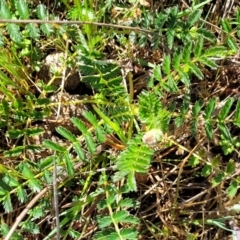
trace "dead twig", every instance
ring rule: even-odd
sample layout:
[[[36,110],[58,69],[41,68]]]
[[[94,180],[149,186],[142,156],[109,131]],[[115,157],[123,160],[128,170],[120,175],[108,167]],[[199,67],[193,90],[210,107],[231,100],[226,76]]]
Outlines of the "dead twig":
[[[16,219],[15,223],[12,226],[4,240],[10,240],[10,239],[12,235],[27,213],[36,203],[36,202],[44,196],[47,192],[47,191],[51,189],[52,187],[53,186],[49,185],[42,190],[30,201],[26,207]],[[61,179],[57,182],[63,181],[68,177],[67,173],[63,175],[62,179]],[[76,170],[83,164],[80,162],[75,165],[74,168]]]
[[[61,24],[76,25],[90,25],[115,28],[119,28],[133,31],[137,31],[146,33],[151,34],[157,34],[153,31],[144,29],[138,27],[134,27],[122,25],[113,24],[98,22],[82,21],[56,20],[42,20],[32,19],[24,20],[18,19],[20,20],[4,19],[0,19],[0,23],[6,23],[25,24],[31,23],[40,24],[47,24],[45,23],[52,24],[58,24],[63,25]]]
[[[51,189],[51,186],[48,186],[45,188],[34,197],[29,203],[26,207],[16,219],[15,223],[13,225],[9,231],[6,237],[5,236],[5,240],[10,240],[10,239],[12,235],[27,213],[35,204],[35,203],[47,193],[47,191]]]

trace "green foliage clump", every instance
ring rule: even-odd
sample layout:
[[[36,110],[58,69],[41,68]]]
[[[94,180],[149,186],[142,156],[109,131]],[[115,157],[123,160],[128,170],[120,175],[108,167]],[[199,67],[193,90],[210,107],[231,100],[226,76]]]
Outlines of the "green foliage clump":
[[[59,233],[63,239],[79,239],[89,237],[93,239],[138,239],[139,234],[144,235],[146,230],[142,230],[143,219],[137,213],[142,204],[130,195],[139,189],[138,174],[147,176],[156,158],[156,151],[164,152],[174,147],[189,153],[178,167],[178,176],[173,186],[177,185],[173,209],[169,214],[175,224],[175,212],[178,207],[179,184],[181,180],[183,167],[187,161],[188,167],[198,169],[193,177],[208,178],[212,188],[227,184],[226,195],[230,200],[236,196],[239,185],[239,176],[233,176],[236,170],[236,162],[232,158],[222,167],[222,157],[209,155],[203,143],[213,144],[216,138],[224,157],[239,152],[240,140],[234,132],[239,130],[240,122],[240,101],[237,94],[223,100],[210,96],[194,99],[198,95],[192,92],[193,85],[204,80],[207,70],[214,71],[219,68],[220,61],[235,54],[238,50],[236,38],[239,37],[240,19],[238,10],[233,19],[222,19],[221,24],[224,37],[220,43],[203,18],[204,5],[209,1],[194,5],[189,9],[182,11],[176,6],[152,13],[148,8],[141,7],[141,16],[130,21],[130,26],[122,25],[122,29],[116,25],[105,23],[107,11],[117,6],[118,1],[100,1],[99,5],[86,1],[70,3],[63,1],[55,6],[59,11],[66,8],[66,18],[70,21],[89,21],[78,24],[61,24],[46,22],[60,18],[55,11],[51,12],[45,4],[33,5],[23,0],[0,2],[0,19],[11,20],[30,20],[26,23],[9,22],[0,25],[0,46],[1,50],[0,63],[0,131],[5,134],[7,144],[1,148],[3,159],[0,163],[0,202],[7,213],[11,214],[18,206],[31,208],[21,221],[12,237],[16,239],[23,239],[25,233],[37,234],[41,233],[39,223],[46,218],[58,219],[51,229],[47,230],[45,239],[49,239]],[[56,86],[43,82],[41,78],[34,82],[34,76],[39,70],[43,56],[40,53],[44,45],[65,52],[64,68],[75,66],[80,76],[81,81],[93,94],[75,102],[51,103],[49,95],[57,93]],[[56,126],[53,130],[64,143],[46,137],[44,141],[38,144],[29,142],[31,138],[38,137],[45,132],[44,127],[36,125],[43,122],[47,124],[49,119],[53,114],[52,106],[57,104],[74,105],[91,105],[91,109],[81,111],[81,117],[71,116],[69,120],[76,132],[64,126]],[[122,66],[126,55],[132,57],[131,61],[140,64],[139,68],[149,72],[149,76],[140,92],[134,91],[134,81],[127,66]],[[161,48],[162,56],[155,62],[150,60],[145,56],[138,56],[128,46],[138,49],[145,48],[152,52]],[[186,133],[194,137],[197,147],[187,147],[179,140]],[[164,224],[155,237],[170,237],[174,232],[174,228],[165,229]],[[62,201],[60,210],[57,205],[52,213],[54,195],[50,191],[52,183],[56,188],[54,193]],[[7,223],[2,222],[0,229],[2,235],[7,236],[11,231]],[[130,9],[118,7],[125,16],[131,15],[137,5]],[[181,233],[195,237],[183,223]],[[109,46],[113,59],[108,59],[108,49],[105,45]],[[147,224],[149,232],[154,234],[154,230]],[[37,23],[29,19],[44,20]],[[37,203],[31,204],[37,195]],[[94,229],[91,233],[87,232],[89,228]],[[64,190],[69,193],[66,199]],[[222,224],[216,226],[226,229]],[[60,94],[64,91],[60,86]],[[196,224],[204,224],[198,220]],[[37,88],[37,93],[31,90]],[[113,28],[110,33],[108,28]]]

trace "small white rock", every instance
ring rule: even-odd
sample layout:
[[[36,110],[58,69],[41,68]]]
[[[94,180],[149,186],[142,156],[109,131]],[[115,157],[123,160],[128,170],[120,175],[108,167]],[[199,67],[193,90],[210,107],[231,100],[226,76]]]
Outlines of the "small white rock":
[[[159,129],[151,129],[151,130],[145,133],[142,139],[143,142],[148,145],[152,145],[156,144],[160,141],[163,136],[163,132]]]

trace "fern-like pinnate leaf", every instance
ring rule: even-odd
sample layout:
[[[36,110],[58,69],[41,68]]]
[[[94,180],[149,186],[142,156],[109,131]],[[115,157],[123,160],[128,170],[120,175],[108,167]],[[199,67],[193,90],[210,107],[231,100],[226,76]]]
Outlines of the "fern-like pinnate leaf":
[[[171,7],[171,11],[169,11],[168,21],[167,22],[167,26],[168,30],[166,34],[167,34],[167,42],[169,49],[172,49],[173,47],[174,38],[175,34],[175,27],[177,23],[177,19],[178,9],[177,7],[173,7],[172,9]]]
[[[127,223],[138,224],[139,222],[139,220],[133,216],[129,215],[126,211],[119,211],[114,213],[113,213],[112,217],[110,216],[102,217],[102,218],[98,220],[99,226],[100,228],[104,228],[110,226],[113,222],[117,224],[120,223]]]
[[[19,146],[14,148],[13,148],[4,152],[4,156],[6,157],[10,157],[19,156],[25,148],[24,146]]]
[[[155,94],[151,92],[143,91],[139,96],[139,117],[142,122],[147,122],[151,116],[152,117],[153,117],[157,115],[161,108],[161,106],[160,102]]]
[[[174,79],[171,75],[168,75],[167,78],[168,82],[167,80],[167,83],[171,90],[171,92],[178,92],[178,88],[176,83]]]
[[[27,193],[25,189],[20,185],[20,187],[19,185],[16,192],[18,199],[19,199],[21,203],[23,203],[27,202],[28,198],[27,197]]]
[[[212,98],[207,105],[205,109],[205,112],[203,118],[204,116],[205,122],[205,129],[208,139],[211,140],[213,135],[213,123],[211,117],[215,107],[216,102],[216,98]]]
[[[187,26],[190,27],[191,27],[200,19],[202,11],[200,10],[196,10],[192,12],[188,17],[187,22]]]
[[[87,148],[90,152],[91,153],[93,154],[95,152],[96,148],[96,142],[95,144],[94,140],[92,136],[88,131],[83,122],[79,119],[74,117],[75,118],[71,118],[71,120],[76,127],[81,131],[84,137],[86,142]]]
[[[85,48],[83,49],[89,51],[89,48],[85,37],[80,29],[77,30],[76,40],[79,41],[81,49],[82,48]]]
[[[34,218],[36,219],[41,217],[45,214],[44,213],[43,209],[38,206],[36,207],[35,207],[29,211],[30,213],[33,217]]]
[[[7,193],[3,199],[3,206],[6,212],[11,212],[13,209],[11,199],[10,193],[8,193],[8,195]]]
[[[219,114],[218,113],[218,117],[219,121],[224,121],[227,116],[234,101],[234,99],[232,98],[228,98],[228,99],[222,108]]]
[[[80,159],[84,161],[86,158],[84,151],[81,146],[79,142],[75,142],[73,145],[75,151],[79,157]]]
[[[8,26],[6,27],[8,32],[10,36],[13,41],[20,44],[22,40],[21,32],[20,31],[20,27],[16,24],[11,23],[6,25]]]
[[[88,131],[84,124],[80,119],[76,118],[71,118],[72,123],[81,131],[85,139],[87,146],[87,150],[88,148],[89,152],[93,154],[95,152],[96,148],[96,142],[95,144],[94,140],[92,136]]]
[[[100,126],[98,127],[97,127],[95,131],[96,133],[96,135],[98,142],[102,143],[105,142],[106,136],[106,135],[102,127]]]
[[[74,169],[73,164],[71,160],[70,154],[69,153],[65,153],[67,154],[64,154],[63,158],[66,168],[67,172],[70,177],[73,177],[74,175]]]
[[[84,111],[82,115],[94,126],[97,126],[98,125],[98,121],[96,117],[92,112],[88,111]]]
[[[25,0],[18,0],[16,3],[16,8],[19,14],[21,19],[29,19],[30,13],[29,15],[29,10],[28,5]]]
[[[45,131],[41,128],[26,128],[24,131],[25,135],[30,137],[37,136],[43,133]]]
[[[226,172],[228,175],[229,175],[233,174],[236,168],[236,164],[232,159],[227,163]]]
[[[47,20],[48,16],[48,13],[46,9],[46,6],[42,4],[39,4],[37,7],[37,14],[39,18],[39,19],[43,20]],[[53,32],[53,28],[52,25],[45,23],[43,24],[41,24],[41,30],[48,36]]]
[[[8,6],[5,1],[1,1],[0,6],[0,18],[5,19],[11,19],[13,14],[11,12]]]
[[[231,199],[236,195],[238,188],[239,188],[238,183],[236,180],[232,180],[228,188],[227,189],[227,193],[228,197],[232,198]],[[240,211],[239,207],[240,207],[239,203],[238,205],[238,209],[237,212],[238,212]]]
[[[106,234],[105,232],[107,231],[101,231],[105,233],[102,238],[95,238],[93,239],[100,240],[104,240],[108,239],[115,240],[119,240],[119,239],[121,235],[121,239],[126,240],[137,240],[138,238],[138,232],[137,230],[132,228],[127,228],[129,229],[122,229],[118,232],[120,233],[113,232],[109,233]]]
[[[188,63],[190,61],[190,57],[192,50],[192,44],[190,41],[187,45],[186,43],[183,50],[183,61],[184,63]]]
[[[107,228],[105,229],[104,229],[96,233],[93,238],[95,240],[104,240],[109,239],[109,237],[111,233],[115,233],[116,232],[112,229]],[[118,237],[119,239],[119,236]]]
[[[230,34],[232,31],[232,27],[229,20],[225,19],[222,19],[222,23],[221,21],[223,29],[225,32]]]
[[[112,223],[111,217],[109,216],[104,216],[106,217],[101,217],[98,222],[100,228],[104,228],[110,226]]]
[[[212,47],[208,49],[204,52],[204,56],[207,57],[214,57],[212,56],[217,57],[215,56],[221,57],[225,56],[227,52],[227,49],[223,46],[214,46],[216,47]]]
[[[22,137],[24,134],[24,130],[20,129],[12,129],[8,131],[6,135],[12,139],[16,139]]]
[[[159,65],[157,65],[154,67],[153,74],[154,78],[159,81],[163,79],[162,78],[161,69]]]
[[[237,43],[234,39],[234,38],[230,36],[228,37],[227,37],[226,41],[229,47],[235,52],[237,52],[239,48],[238,47]]]
[[[61,126],[59,127],[58,128],[57,126],[56,131],[65,138],[72,142],[73,142],[77,141],[76,137],[71,132],[65,128]]]
[[[234,124],[240,128],[240,99],[238,99],[235,113],[234,118]]]
[[[128,239],[137,240],[138,238],[138,233],[137,229],[133,228],[129,228],[127,229],[122,229],[120,230],[120,234],[123,239]]]
[[[49,148],[54,151],[59,152],[65,152],[66,150],[66,148],[62,146],[57,143],[54,142],[50,140],[44,140],[43,144],[48,148]]]
[[[175,29],[173,28],[169,28],[166,34],[167,38],[167,43],[170,50],[171,48],[172,50],[174,41]]]
[[[216,42],[216,38],[214,34],[208,30],[204,28],[198,28],[197,31],[198,34],[202,34],[204,38],[213,43]]]
[[[46,11],[46,6],[42,4],[39,4],[37,7],[37,11],[36,11],[39,18],[40,19],[45,20],[48,16],[47,9]]]
[[[201,80],[202,80],[204,76],[203,75],[202,71],[197,67],[199,66],[197,66],[193,63],[190,62],[189,65],[190,68],[193,73]]]
[[[170,55],[166,55],[164,58],[163,63],[163,68],[162,66],[163,71],[166,75],[170,74],[171,70],[170,65],[171,67],[171,60]]]
[[[28,183],[29,188],[34,192],[40,192],[42,190],[42,186],[39,180],[33,178],[29,180]]]
[[[180,76],[180,81],[184,83],[186,86],[190,86],[190,82],[189,75],[181,69],[180,68],[178,69],[177,70]]]
[[[52,171],[51,172],[47,170],[44,170],[43,173],[43,178],[47,184],[52,184],[53,181],[52,174],[53,176]],[[51,164],[52,166],[52,161]]]
[[[116,89],[119,88],[124,89],[121,85],[122,78],[120,70],[118,65],[116,64],[105,61],[93,60],[85,56],[82,55],[84,54],[79,54],[78,57],[79,58],[79,62],[78,66],[82,76],[82,81],[90,85],[99,92],[101,90],[103,94],[108,95],[109,95],[109,92],[112,93],[116,92]]]
[[[216,103],[217,98],[216,100],[216,98],[212,98],[207,105],[205,109],[205,113],[204,118],[208,120],[211,120],[211,116],[215,107]]]
[[[85,138],[86,143],[88,151],[92,154],[95,153],[97,145],[96,147],[96,143],[95,143],[93,138],[91,134],[89,133],[84,136]]]
[[[73,238],[74,239],[80,239],[81,235],[79,232],[72,229],[67,230],[69,231],[69,236]]]
[[[195,57],[200,57],[202,52],[203,44],[203,40],[204,40],[202,35],[200,35],[198,39],[194,49],[194,53]]]
[[[96,117],[93,113],[89,111],[85,111],[84,113],[83,111],[83,115],[95,128],[96,136],[98,141],[101,143],[103,143],[105,140],[105,133],[102,127],[100,125],[99,127],[99,122]]]
[[[136,204],[136,203],[133,199],[127,198],[123,199],[119,199],[121,200],[118,202],[118,207],[120,207],[125,208],[125,209],[134,207]]]
[[[202,108],[204,103],[202,102],[204,101],[197,101],[194,106],[192,110],[192,117],[190,125],[191,131],[191,133],[195,136],[197,132],[197,127],[198,117],[199,112],[200,114],[201,108]]]
[[[213,135],[213,124],[211,120],[206,120],[205,125],[205,129],[208,139],[211,140]]]
[[[201,56],[199,59],[200,62],[205,65],[211,68],[212,69],[217,69],[218,65],[212,60],[211,60],[204,56]]]
[[[3,183],[1,179],[0,193],[0,195],[1,197],[7,195],[8,193],[11,189],[9,186],[4,183],[5,184],[1,184]]]
[[[174,53],[173,58],[173,66],[175,70],[178,70],[180,67],[181,62],[182,58],[182,52],[178,50]]]
[[[143,91],[139,96],[139,118],[142,122],[146,124],[149,129],[159,129],[163,131],[167,131],[170,119],[170,115],[168,111],[162,106],[158,98],[154,93],[150,92]]]
[[[159,30],[161,30],[166,22],[168,18],[167,14],[163,13],[165,12],[159,11],[161,12],[156,13],[156,18],[155,23],[157,27],[156,29]]]
[[[23,176],[27,179],[31,179],[34,178],[34,174],[27,163],[22,163],[20,167],[21,172]]]
[[[21,225],[24,230],[32,233],[33,234],[39,234],[40,231],[38,225],[34,223],[31,221],[23,221]]]
[[[41,27],[40,27],[43,32],[48,36],[50,36],[50,34],[54,31],[52,26],[49,24],[42,24]]]
[[[122,211],[115,212],[112,217],[113,217],[114,222],[117,223],[125,223],[138,224],[139,222],[139,220],[133,216],[129,215],[129,213],[126,213],[128,212],[122,210]]]
[[[28,23],[30,24],[27,24],[25,28],[27,28],[25,29],[29,32],[29,36],[34,39],[38,39],[40,37],[40,33],[39,29],[37,25],[32,23]]]
[[[229,144],[232,144],[232,138],[229,130],[225,123],[221,122],[220,123],[219,121],[218,126],[223,137],[223,138],[229,142]]]
[[[163,81],[160,83],[160,84],[162,88],[168,92],[171,92],[171,89],[167,82]]]
[[[72,123],[84,134],[87,134],[88,131],[83,122],[79,119],[75,117],[74,117],[72,118],[71,119]]]
[[[151,156],[152,156],[154,152],[151,148],[150,150],[146,145],[145,146],[138,135],[136,138],[130,140],[127,146],[126,150],[123,151],[118,157],[116,165],[117,170],[118,170],[114,177],[114,181],[117,181],[126,176],[130,174],[130,176],[129,180],[135,182],[129,182],[132,191],[137,191],[136,186],[135,179],[133,179],[134,174],[137,172],[142,173],[146,173],[150,165],[151,160]]]
[[[14,178],[9,175],[5,175],[3,178],[3,180],[8,186],[12,187],[16,187],[20,185],[18,181]]]

